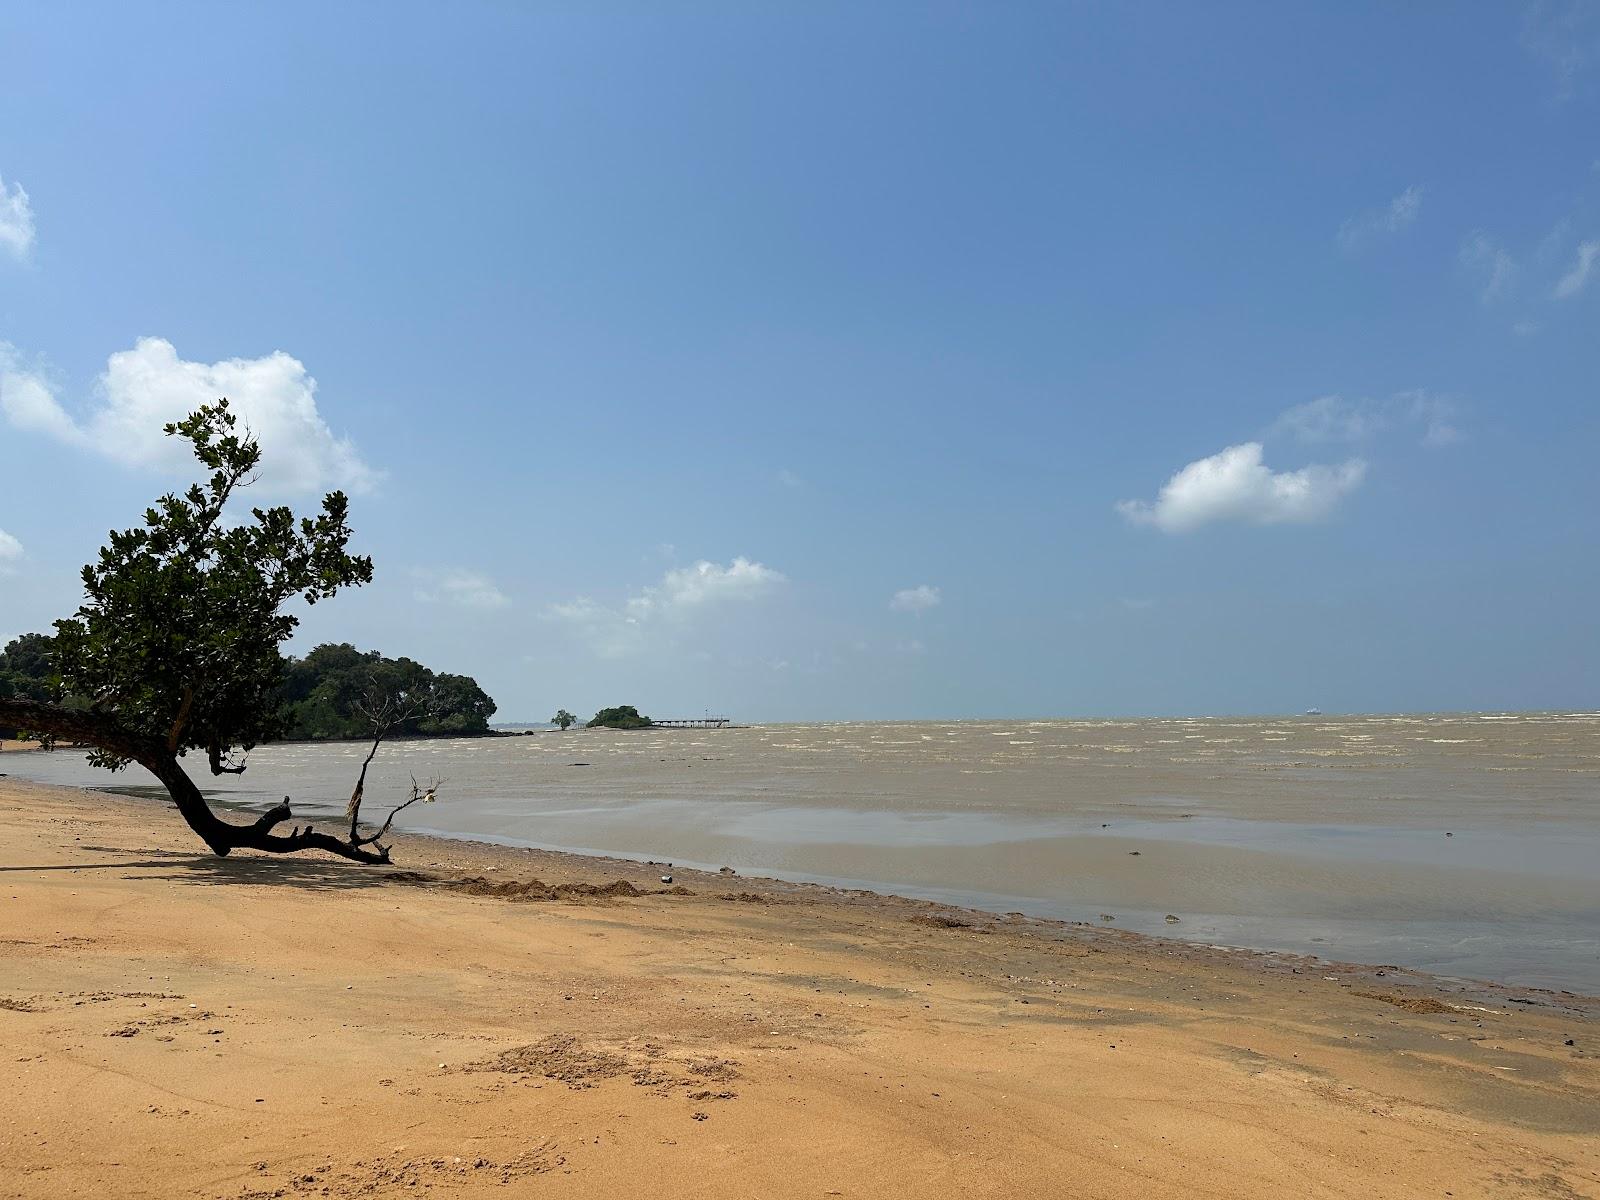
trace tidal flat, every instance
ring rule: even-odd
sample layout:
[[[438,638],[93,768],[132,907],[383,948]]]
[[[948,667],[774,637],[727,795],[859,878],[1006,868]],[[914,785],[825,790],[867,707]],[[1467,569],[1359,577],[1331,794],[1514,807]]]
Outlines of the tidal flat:
[[[402,742],[383,747],[368,784],[369,806],[407,791],[411,777],[443,780],[440,802],[407,811],[400,824],[414,832],[864,888],[999,912],[1095,923],[1220,945],[1314,954],[1333,961],[1391,963],[1451,976],[1600,995],[1600,714],[1555,713],[1416,716],[825,723],[716,730],[570,731],[501,738]],[[300,814],[327,818],[341,811],[365,747],[350,742],[259,747],[245,776],[204,783],[226,803],[261,808],[289,794]],[[10,774],[43,782],[144,791],[153,783],[136,769],[112,777],[61,751],[5,756]]]

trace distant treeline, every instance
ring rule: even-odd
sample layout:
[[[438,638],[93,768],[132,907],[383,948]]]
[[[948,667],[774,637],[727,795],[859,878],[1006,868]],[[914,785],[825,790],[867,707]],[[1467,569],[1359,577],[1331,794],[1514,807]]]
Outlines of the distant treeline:
[[[24,634],[8,643],[0,653],[0,699],[20,699],[47,701],[54,699],[50,678],[52,672],[51,657],[53,637],[41,634]],[[13,737],[17,731],[0,726],[0,737]]]
[[[286,658],[276,701],[278,739],[306,740],[369,737],[373,726],[365,714],[376,697],[402,698],[410,714],[390,729],[390,736],[453,736],[487,734],[496,705],[472,677],[435,672],[408,658],[390,659],[375,651],[363,652],[348,644],[324,644],[301,658]],[[8,643],[0,657],[0,697],[16,696],[42,700],[55,699],[51,653],[55,639],[45,634],[26,634]],[[2,736],[16,731],[0,730]]]
[[[496,704],[471,677],[436,672],[408,658],[390,659],[375,651],[363,652],[346,643],[319,645],[302,659],[287,658],[284,681],[279,690],[279,737],[291,739],[359,738],[371,734],[371,724],[362,709],[371,695],[420,700],[415,713],[392,728],[390,736],[486,735]]]

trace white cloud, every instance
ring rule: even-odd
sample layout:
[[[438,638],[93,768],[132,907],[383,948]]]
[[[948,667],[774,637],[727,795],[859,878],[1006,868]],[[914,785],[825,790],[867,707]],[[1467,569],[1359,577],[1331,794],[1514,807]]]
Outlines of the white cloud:
[[[787,468],[778,470],[776,477],[779,483],[786,488],[795,489],[802,487],[805,483],[798,474]]]
[[[1452,400],[1421,389],[1396,394],[1391,402],[1400,405],[1405,419],[1420,424],[1423,430],[1421,442],[1424,446],[1435,447],[1452,444],[1461,440],[1464,436],[1456,423],[1457,407]]]
[[[505,607],[512,602],[486,575],[460,568],[447,568],[436,572],[414,571],[421,581],[415,593],[417,600],[426,603],[445,603],[472,609],[491,609]]]
[[[0,176],[0,246],[8,250],[19,259],[27,256],[33,244],[35,236],[35,224],[28,193],[18,184],[6,185],[4,178]]]
[[[907,612],[922,612],[937,606],[942,600],[940,588],[924,584],[916,587],[903,589],[896,591],[890,601],[889,606],[892,610]]]
[[[1364,244],[1380,236],[1399,233],[1414,223],[1420,211],[1423,190],[1418,184],[1407,188],[1382,208],[1343,222],[1337,236],[1340,244],[1346,251],[1354,251]]]
[[[0,409],[14,427],[22,430],[44,433],[64,441],[80,440],[80,434],[73,422],[56,402],[51,388],[42,371],[25,366],[14,346],[0,342]]]
[[[162,425],[182,418],[202,404],[224,397],[263,447],[259,482],[264,491],[301,494],[338,486],[354,492],[368,491],[380,476],[363,461],[351,441],[335,436],[317,409],[315,381],[298,360],[280,351],[255,359],[231,359],[209,364],[181,360],[172,344],[160,338],[143,338],[130,350],[112,354],[98,383],[99,405],[77,420],[59,404],[42,375],[17,369],[14,352],[0,358],[0,408],[15,427],[45,433],[67,443],[82,446],[125,465],[181,474],[193,471],[187,444],[163,434]]]
[[[1273,428],[1307,442],[1352,441],[1363,439],[1387,427],[1387,418],[1370,402],[1351,402],[1338,395],[1327,395],[1290,407],[1278,419]]]
[[[771,568],[738,556],[726,567],[703,560],[691,566],[667,571],[659,585],[648,587],[627,602],[627,610],[637,618],[659,614],[680,614],[716,601],[753,597],[784,581],[784,576]]]
[[[22,557],[24,552],[21,542],[15,537],[3,529],[0,529],[0,573],[6,573],[11,563]]]
[[[1366,465],[1357,458],[1336,466],[1312,465],[1296,471],[1274,473],[1262,463],[1262,444],[1251,442],[1231,447],[1181,468],[1162,488],[1155,501],[1122,501],[1115,507],[1132,522],[1153,525],[1168,533],[1184,533],[1215,521],[1237,521],[1255,524],[1300,523],[1315,521],[1329,514],[1340,498],[1361,484]]]
[[[1490,303],[1505,291],[1516,271],[1515,261],[1505,249],[1499,246],[1482,231],[1472,234],[1463,245],[1459,257],[1464,267],[1479,278],[1480,298],[1483,303]]]
[[[1600,54],[1600,10],[1582,0],[1537,0],[1526,8],[1521,39],[1524,49],[1532,55],[1545,61],[1552,72],[1556,86],[1556,99],[1564,101],[1574,97],[1579,74]]]
[[[1596,262],[1600,257],[1600,239],[1583,242],[1578,248],[1576,261],[1570,270],[1560,279],[1554,290],[1554,296],[1559,299],[1565,299],[1573,297],[1580,293],[1586,285]]]
[[[615,609],[585,597],[547,607],[545,618],[566,623],[581,633],[596,652],[606,657],[622,657],[645,647],[658,629],[671,636],[696,616],[730,603],[753,601],[787,581],[779,571],[738,556],[726,566],[702,560],[691,566],[667,570],[658,584],[646,587]]]
[[[1338,395],[1320,397],[1287,409],[1272,426],[1273,432],[1290,434],[1302,442],[1312,443],[1359,441],[1406,427],[1422,428],[1422,444],[1435,446],[1457,441],[1462,435],[1456,425],[1456,404],[1423,388],[1394,394],[1386,399],[1348,400]]]

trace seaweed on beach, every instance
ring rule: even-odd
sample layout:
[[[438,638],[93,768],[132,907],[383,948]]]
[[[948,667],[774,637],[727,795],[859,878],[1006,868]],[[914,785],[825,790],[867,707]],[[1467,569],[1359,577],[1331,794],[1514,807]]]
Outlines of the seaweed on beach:
[[[693,895],[690,890],[681,886],[653,889],[640,888],[625,879],[601,884],[582,882],[548,883],[538,879],[495,881],[480,875],[457,879],[437,879],[418,873],[397,873],[392,877],[401,882],[425,884],[467,895],[518,901],[551,901],[577,899],[635,898],[656,895]]]

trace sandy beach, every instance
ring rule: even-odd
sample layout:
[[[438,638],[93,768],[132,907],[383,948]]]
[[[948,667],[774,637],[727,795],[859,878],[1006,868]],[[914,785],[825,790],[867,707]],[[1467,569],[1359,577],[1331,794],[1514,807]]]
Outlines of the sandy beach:
[[[0,1194],[243,1197],[395,1194],[573,1196],[1600,1196],[1600,1004],[1571,995],[1444,983],[1401,971],[1224,951],[1104,929],[969,912],[908,900],[680,870],[666,889],[657,866],[413,837],[398,840],[395,868],[201,853],[174,814],[161,803],[0,780],[0,1085],[13,1098],[0,1125]]]
[[[1437,974],[1600,995],[1600,718],[1581,714],[1442,715],[1108,721],[835,722],[728,730],[571,731],[526,737],[410,740],[384,747],[368,778],[374,796],[404,795],[411,778],[447,780],[442,802],[402,813],[401,826],[413,832],[630,859],[665,858],[689,866],[906,895],[993,912],[1096,923],[1109,912],[1117,928],[1199,942],[1395,964]],[[335,819],[367,747],[357,741],[263,745],[243,776],[206,777],[201,784],[218,803],[258,812],[290,793],[301,816]],[[65,752],[9,755],[7,773],[33,782],[165,794],[156,779],[136,767],[114,775]]]

